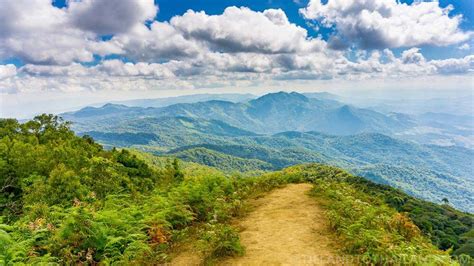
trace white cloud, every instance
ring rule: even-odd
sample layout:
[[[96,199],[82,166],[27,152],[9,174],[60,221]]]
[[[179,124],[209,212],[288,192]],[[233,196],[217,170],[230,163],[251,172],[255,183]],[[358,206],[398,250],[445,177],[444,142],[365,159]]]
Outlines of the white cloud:
[[[363,48],[386,48],[405,47],[427,45],[444,46],[458,43],[468,40],[473,32],[464,32],[459,27],[462,17],[461,15],[449,16],[452,6],[441,8],[438,1],[429,2],[415,1],[411,4],[401,3],[395,0],[329,0],[325,5],[319,0],[310,0],[308,6],[300,11],[306,19],[320,20],[322,24],[328,27],[334,26],[337,30],[338,42],[344,40],[349,43],[355,43]]]
[[[470,50],[470,45],[467,43],[465,43],[461,45],[457,48],[460,50]]]
[[[93,54],[87,50],[87,45],[91,36],[73,27],[67,26],[67,15],[65,10],[51,6],[51,1],[45,0],[27,1],[29,0],[5,0],[0,6],[0,58],[18,57],[27,62],[55,64],[68,64],[74,61],[83,61],[85,62],[93,60]]]
[[[431,61],[431,64],[436,67],[438,73],[447,74],[456,74],[463,73],[474,72],[474,55],[470,55],[463,58],[461,58],[457,59],[453,58],[441,60],[435,60]],[[472,82],[471,85],[472,87]]]
[[[145,21],[154,19],[158,9],[153,0],[135,0],[131,1],[101,0],[84,0],[82,1],[70,1],[67,10],[69,19],[73,26],[86,31],[90,31],[100,35],[107,35],[127,32],[134,27],[142,25]]]
[[[19,69],[19,73],[30,76],[44,77],[63,76],[74,76],[78,77],[91,75],[90,69],[80,64],[76,63],[71,64],[66,66],[50,65],[42,65],[28,64],[23,66]]]
[[[192,57],[195,57],[202,53],[204,48],[193,40],[188,40],[172,26],[167,22],[162,22],[154,21],[151,25],[149,30],[146,26],[134,28],[132,31],[125,34],[119,34],[111,40],[124,50],[126,55],[132,59],[139,61],[154,62],[159,62],[164,60],[168,60]]]
[[[404,51],[402,53],[401,59],[404,64],[417,64],[424,63],[425,61],[425,59],[423,55],[421,54],[420,49],[415,47]]]
[[[317,51],[324,48],[324,42],[318,39],[313,39],[309,38],[305,29],[289,22],[285,13],[280,9],[269,9],[262,12],[253,11],[247,8],[227,7],[222,15],[208,15],[203,12],[196,12],[189,9],[183,16],[176,16],[170,20],[170,24],[182,33],[186,38],[205,43],[211,49],[215,51],[232,53],[237,52],[272,53],[308,53]]]
[[[15,66],[11,64],[7,64],[9,65],[0,65],[0,80],[15,76],[17,74],[17,70]]]
[[[104,62],[93,69],[99,71],[103,74],[110,76],[135,76],[152,77],[158,79],[174,78],[174,74],[167,68],[163,65],[154,63],[151,64],[142,62],[134,64],[132,63],[125,63],[119,60],[109,60]]]
[[[3,75],[4,85],[17,74],[22,80],[35,79],[36,84],[28,83],[33,88],[25,88],[27,83],[15,82],[10,81],[8,91],[13,93],[26,90],[48,90],[48,86],[42,87],[41,83],[51,85],[51,80],[57,79],[62,80],[62,84],[72,84],[73,89],[80,87],[84,90],[100,90],[109,87],[102,82],[126,78],[153,80],[165,84],[175,83],[179,80],[202,84],[211,82],[218,83],[223,81],[242,80],[280,80],[284,79],[321,80],[329,79],[338,80],[353,80],[393,78],[399,79],[435,76],[440,75],[462,75],[474,72],[474,56],[467,56],[463,58],[438,60],[426,60],[418,48],[412,48],[402,52],[400,57],[396,57],[390,50],[376,51],[369,53],[355,53],[357,58],[354,62],[348,59],[340,53],[326,54],[319,53],[308,55],[284,54],[275,55],[269,54],[235,53],[206,53],[203,58],[180,60],[174,60],[163,63],[125,63],[120,60],[106,60],[93,67],[87,67],[76,63],[66,66],[37,65],[29,64],[24,66],[17,70],[12,65],[8,69],[8,75]],[[92,86],[85,80],[94,80],[98,85]],[[86,85],[80,84],[82,79]],[[123,87],[119,86],[117,91]]]
[[[67,65],[73,62],[90,62],[94,60],[94,54],[104,56],[110,54],[124,54],[120,44],[112,41],[101,41],[100,35],[124,33],[136,28],[145,27],[143,23],[147,20],[154,18],[157,9],[152,0],[120,1],[100,0],[69,1],[67,8],[58,8],[53,6],[50,0],[4,0],[0,6],[0,58],[18,57],[28,63],[41,64],[52,64]]]
[[[316,10],[324,16],[323,24],[336,24],[340,34],[331,37],[328,44],[319,38],[311,38],[305,29],[289,21],[285,13],[279,9],[269,9],[258,13],[247,8],[228,7],[222,14],[210,15],[203,12],[188,11],[184,14],[176,16],[168,22],[155,21],[145,26],[145,21],[153,18],[157,10],[152,1],[105,1],[92,0],[69,2],[69,7],[60,9],[52,6],[50,0],[5,0],[0,7],[0,58],[19,57],[27,64],[18,68],[13,65],[0,65],[0,93],[8,95],[51,91],[60,92],[137,91],[204,87],[208,88],[272,86],[298,80],[315,83],[330,79],[336,84],[340,82],[370,80],[411,80],[424,78],[428,84],[435,78],[473,75],[473,56],[441,60],[429,60],[423,56],[422,50],[410,47],[396,57],[389,49],[371,51],[362,49],[336,50],[348,47],[346,42],[359,40],[344,32],[349,20],[357,19],[352,34],[359,34],[362,26],[373,29],[367,37],[397,46],[428,40],[442,44],[457,36],[461,39],[469,34],[457,29],[460,17],[447,17],[448,10],[442,10],[436,5],[403,5],[380,0],[370,1],[330,1],[325,5],[319,5]],[[134,62],[101,59],[98,63],[92,66],[82,63],[94,60],[94,55],[106,56],[111,54],[118,54]],[[430,8],[433,12],[422,17],[413,26],[412,13],[423,14]],[[414,34],[415,30],[423,30],[429,20],[434,23],[431,30],[427,30],[422,34]],[[314,7],[318,2],[312,0],[305,12],[316,12]],[[110,40],[104,42],[100,38],[100,34],[114,34]],[[380,17],[386,30],[380,29],[375,19]],[[413,27],[413,31],[399,33],[408,26]],[[440,28],[445,34],[434,36]],[[388,26],[389,22],[399,26]]]

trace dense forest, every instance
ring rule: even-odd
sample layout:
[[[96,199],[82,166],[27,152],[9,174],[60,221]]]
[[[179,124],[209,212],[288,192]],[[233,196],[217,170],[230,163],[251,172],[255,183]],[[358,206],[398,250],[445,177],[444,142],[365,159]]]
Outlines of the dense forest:
[[[104,263],[146,264],[170,261],[179,249],[179,244],[187,239],[194,239],[204,258],[214,259],[224,256],[237,256],[245,253],[245,248],[240,244],[238,230],[231,225],[231,220],[246,214],[246,200],[272,189],[290,183],[308,182],[314,184],[312,195],[324,205],[333,231],[345,245],[342,252],[373,264],[388,264],[411,257],[428,264],[449,265],[458,263],[469,265],[474,257],[474,216],[451,208],[448,199],[441,205],[420,200],[388,186],[377,184],[334,167],[314,163],[292,166],[275,172],[238,172],[271,166],[268,162],[257,160],[243,160],[230,156],[224,157],[200,147],[179,156],[196,156],[216,161],[216,166],[228,163],[225,171],[195,163],[183,162],[172,156],[161,156],[123,149],[105,149],[88,136],[77,136],[70,128],[70,124],[53,115],[42,115],[22,124],[13,119],[0,119],[0,264],[31,263],[87,264]]]

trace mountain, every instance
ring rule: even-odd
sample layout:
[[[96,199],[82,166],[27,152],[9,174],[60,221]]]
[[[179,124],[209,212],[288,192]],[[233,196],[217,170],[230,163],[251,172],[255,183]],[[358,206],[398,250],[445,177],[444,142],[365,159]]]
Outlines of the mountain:
[[[178,155],[186,151],[202,148],[208,151],[218,152],[218,153],[232,156],[238,158],[245,158],[267,163],[264,168],[257,168],[260,170],[265,170],[269,169],[276,170],[289,166],[301,163],[310,162],[331,162],[330,158],[325,157],[319,153],[304,149],[294,146],[280,149],[256,144],[249,144],[245,145],[228,143],[229,144],[198,144],[189,146],[185,146],[169,151],[166,155]],[[233,143],[238,143],[240,139],[243,143],[244,141],[251,142],[251,140],[244,140],[240,138]]]
[[[214,100],[196,103],[181,103],[159,108],[146,108],[130,107],[127,112],[124,105],[105,105],[101,108],[93,109],[89,107],[78,111],[62,114],[65,119],[75,122],[78,126],[73,128],[80,131],[84,131],[80,128],[81,123],[88,125],[95,122],[108,123],[127,118],[168,116],[182,116],[212,120],[220,120],[230,125],[254,132],[267,134],[285,131],[317,131],[337,135],[348,135],[366,132],[376,132],[389,134],[402,131],[412,126],[410,122],[369,110],[345,105],[335,101],[310,98],[295,92],[290,93],[280,92],[268,94],[244,103],[235,103],[227,101]],[[118,110],[114,116],[113,110]]]
[[[176,117],[149,117],[129,119],[121,119],[109,124],[107,119],[98,121],[97,124],[86,124],[83,128],[91,131],[82,131],[79,135],[88,135],[108,146],[119,146],[126,147],[136,145],[141,145],[158,146],[166,148],[173,148],[184,145],[189,145],[206,142],[211,143],[224,143],[224,137],[251,136],[256,136],[257,134],[231,126],[218,120],[209,120],[178,116]]]
[[[309,98],[302,94],[281,92],[268,94],[244,103],[215,100],[196,103],[181,103],[159,108],[126,107],[122,105],[108,104],[99,108],[87,108],[74,112],[64,114],[64,118],[73,122],[73,128],[81,135],[89,135],[108,147],[130,147],[159,154],[174,155],[186,160],[202,163],[228,170],[279,169],[299,163],[322,162],[341,167],[375,181],[403,189],[410,194],[435,202],[447,197],[456,207],[474,212],[474,206],[465,200],[465,195],[474,195],[472,181],[474,150],[461,147],[419,144],[427,140],[426,134],[407,134],[411,130],[416,130],[421,127],[436,126],[436,123],[444,123],[449,127],[464,130],[458,126],[466,122],[469,118],[438,114],[428,114],[417,116],[395,113],[385,114],[344,104],[336,101],[319,98]],[[238,166],[244,164],[244,160],[259,160],[247,163],[252,166],[247,168]],[[406,141],[419,138],[419,143]],[[233,163],[226,164],[226,160]]]
[[[217,100],[235,102],[245,102],[252,99],[257,96],[250,94],[234,94],[230,93],[228,94],[203,94],[185,95],[181,96],[160,98],[150,99],[140,99],[121,101],[115,101],[110,103],[118,104],[135,107],[162,107],[171,105],[179,103],[192,103],[209,101],[213,100]]]
[[[132,113],[135,111],[140,111],[140,108],[136,108],[130,107],[124,105],[114,104],[108,103],[99,108],[95,107],[86,107],[76,112],[74,112],[74,116],[80,119],[86,119],[90,117],[94,117],[101,116],[99,117],[115,116],[123,114],[127,114]]]
[[[310,93],[301,93],[305,96],[309,98],[314,98],[322,100],[326,100],[341,101],[342,97],[338,95],[326,92],[312,92]]]
[[[465,195],[474,195],[474,188],[471,174],[474,170],[471,159],[474,155],[474,150],[458,147],[443,147],[432,145],[424,145],[397,139],[378,133],[368,133],[346,136],[338,136],[315,132],[288,131],[270,135],[261,135],[237,128],[218,120],[211,120],[181,117],[148,117],[124,119],[110,123],[105,119],[103,123],[86,125],[91,131],[80,132],[84,135],[88,135],[107,146],[132,147],[157,154],[164,154],[176,156],[185,160],[205,164],[227,170],[234,168],[234,170],[276,170],[299,163],[320,162],[342,167],[374,181],[398,187],[413,195],[436,202],[445,197],[449,199],[456,206],[463,209],[473,211],[471,204],[465,200]],[[250,167],[239,167],[241,160],[259,160],[249,163]],[[215,106],[220,106],[221,102],[214,102]],[[226,164],[226,159],[230,164]]]
[[[375,182],[389,185],[402,189],[410,194],[438,203],[443,198],[449,198],[452,204],[459,208],[474,212],[474,207],[467,198],[474,196],[474,180],[471,174],[474,170],[470,160],[474,155],[473,150],[460,148],[446,148],[400,141],[380,134],[367,134],[351,136],[330,136],[312,132],[308,133],[298,133],[290,132],[269,136],[262,136],[232,139],[226,144],[198,144],[189,147],[185,146],[168,152],[172,154],[199,147],[240,158],[257,159],[271,164],[271,169],[278,169],[299,163],[314,162],[320,162],[341,167]]]

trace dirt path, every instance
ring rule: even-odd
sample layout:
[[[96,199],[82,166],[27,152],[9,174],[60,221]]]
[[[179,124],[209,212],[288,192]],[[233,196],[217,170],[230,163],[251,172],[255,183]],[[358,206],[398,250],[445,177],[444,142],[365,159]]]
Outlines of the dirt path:
[[[228,265],[322,265],[329,264],[331,257],[335,255],[336,244],[333,235],[331,235],[325,215],[314,199],[307,195],[312,186],[308,184],[291,184],[283,188],[274,191],[256,201],[256,208],[238,224],[244,229],[241,234],[241,242],[246,248],[246,254],[242,257],[231,258],[221,263]]]
[[[216,263],[219,265],[339,265],[332,261],[337,249],[334,237],[331,233],[324,212],[314,199],[307,195],[312,186],[308,184],[290,184],[283,188],[277,189],[252,203],[255,207],[249,214],[238,222],[237,226],[241,228],[241,242],[246,249],[245,256],[229,258]],[[171,265],[200,265],[199,257],[191,256],[193,254],[188,252],[172,261]]]

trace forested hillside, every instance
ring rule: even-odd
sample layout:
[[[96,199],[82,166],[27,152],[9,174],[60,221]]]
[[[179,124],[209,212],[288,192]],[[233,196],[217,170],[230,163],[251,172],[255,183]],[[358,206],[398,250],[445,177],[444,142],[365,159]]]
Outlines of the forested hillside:
[[[240,129],[218,120],[211,120],[181,116],[161,117],[123,117],[119,114],[111,117],[107,115],[101,120],[80,120],[76,126],[81,135],[89,135],[107,147],[130,147],[159,154],[175,155],[185,160],[197,162],[227,170],[234,166],[234,170],[276,170],[299,163],[322,162],[340,167],[378,182],[400,188],[413,195],[438,203],[445,197],[458,208],[474,212],[474,207],[466,195],[474,195],[472,176],[474,169],[472,164],[473,150],[460,147],[441,147],[433,145],[424,145],[398,139],[377,133],[365,133],[348,136],[337,136],[314,132],[303,132],[291,131],[268,135],[257,134],[247,130]],[[230,165],[224,162],[243,160],[258,160],[258,163],[251,163],[247,166],[241,167],[234,163]],[[196,148],[206,148],[206,153]],[[231,155],[233,160],[227,160]]]
[[[105,150],[90,137],[78,137],[69,128],[69,124],[53,116],[43,115],[23,124],[12,119],[0,120],[0,264],[32,263],[86,264],[107,263],[146,264],[170,261],[185,239],[195,239],[203,258],[215,258],[242,254],[244,250],[239,241],[239,235],[229,222],[245,214],[245,200],[288,183],[308,182],[314,185],[314,200],[323,200],[333,232],[343,243],[342,253],[361,258],[374,264],[382,264],[408,256],[424,262],[445,265],[456,264],[455,260],[468,265],[470,256],[474,256],[473,215],[460,212],[446,204],[439,205],[419,200],[387,186],[379,185],[352,175],[340,169],[319,164],[298,165],[275,172],[260,174],[227,173],[194,163],[183,163],[171,157],[160,157],[140,152],[114,149]],[[257,162],[236,160],[234,164],[239,167]]]

